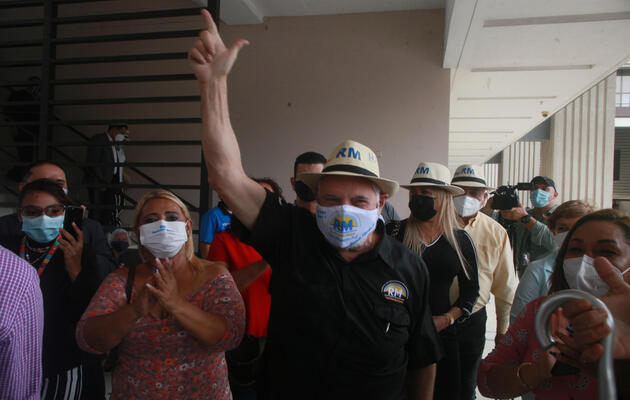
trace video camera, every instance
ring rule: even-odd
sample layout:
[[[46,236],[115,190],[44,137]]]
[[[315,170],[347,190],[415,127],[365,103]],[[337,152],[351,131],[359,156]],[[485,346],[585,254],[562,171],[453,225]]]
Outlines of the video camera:
[[[534,189],[534,185],[528,182],[523,183],[519,183],[516,185],[506,185],[498,187],[492,194],[494,195],[492,199],[492,209],[499,210],[508,210],[520,206],[519,196],[518,198],[517,190],[523,190],[530,191]]]

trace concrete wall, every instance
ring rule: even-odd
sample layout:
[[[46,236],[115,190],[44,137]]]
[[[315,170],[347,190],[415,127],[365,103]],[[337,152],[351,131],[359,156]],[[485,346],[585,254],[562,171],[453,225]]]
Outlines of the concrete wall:
[[[247,38],[252,44],[243,50],[230,78],[229,98],[232,121],[240,143],[245,170],[253,176],[271,176],[281,184],[289,201],[294,199],[289,183],[294,157],[305,150],[318,151],[326,155],[342,140],[351,138],[371,147],[378,155],[382,176],[407,183],[419,161],[447,162],[448,140],[449,73],[441,67],[443,50],[444,10],[417,11],[328,16],[267,18],[262,25],[221,26],[222,34],[228,44],[237,38]],[[199,103],[179,103],[56,107],[56,113],[65,119],[199,117]],[[195,81],[167,83],[145,83],[56,87],[56,97],[60,99],[77,98],[165,96],[199,94]],[[203,21],[196,16],[159,20],[68,25],[59,28],[59,37],[190,29],[203,29]],[[144,74],[169,74],[190,73],[186,59],[178,60],[61,66],[56,70],[59,77],[84,77]],[[64,57],[188,51],[194,38],[58,46],[58,57]],[[191,7],[190,1],[130,2],[116,1],[63,5],[59,15],[95,14],[175,7]],[[200,149],[196,146],[172,148],[159,147],[143,148],[128,146],[127,161],[200,161]],[[138,125],[130,127],[133,140],[199,139],[199,125]],[[165,183],[194,184],[199,182],[199,171],[195,169],[142,168],[150,175]],[[39,49],[22,49],[18,55],[1,52],[0,59],[38,57]],[[392,201],[402,216],[407,214],[407,194],[404,190]],[[7,72],[6,79],[23,79],[38,72],[36,68]],[[63,129],[55,128],[56,140],[67,140],[73,137]],[[178,193],[195,204],[199,201],[195,190]],[[78,127],[88,134],[103,132],[102,126]],[[85,149],[67,149],[82,161]],[[80,182],[81,176],[78,172],[71,177],[71,184]],[[129,174],[134,183],[146,183],[140,177]],[[145,190],[134,190],[132,196],[137,197]]]
[[[243,51],[230,82],[230,104],[232,108],[232,120],[241,146],[246,171],[257,175],[266,174],[278,179],[287,191],[294,157],[303,151],[314,150],[326,155],[345,138],[352,138],[369,146],[378,154],[382,176],[408,183],[417,164],[421,160],[446,163],[448,144],[448,108],[449,78],[448,71],[441,68],[443,19],[443,10],[293,18],[268,18],[263,25],[222,28],[228,42],[243,36],[253,43]],[[402,215],[408,214],[406,190],[394,198],[394,204]]]
[[[549,146],[543,146],[543,164],[540,173],[552,177],[555,181],[563,201],[574,199],[586,200],[601,208],[612,207],[613,183],[615,96],[615,74],[611,74],[553,116]]]
[[[531,180],[536,174],[551,177],[555,182],[562,201],[577,199],[587,201],[601,208],[612,207],[613,191],[614,129],[615,105],[614,101],[615,89],[615,73],[611,75],[581,95],[551,117],[550,140],[515,142],[503,151],[499,177],[501,184],[524,182]],[[522,203],[529,205],[528,192],[520,193]]]

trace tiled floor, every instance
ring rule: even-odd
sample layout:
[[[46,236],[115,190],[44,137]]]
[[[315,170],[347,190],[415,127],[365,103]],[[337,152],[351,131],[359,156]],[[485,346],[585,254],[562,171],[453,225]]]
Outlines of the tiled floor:
[[[492,297],[490,303],[486,307],[487,316],[486,333],[486,341],[482,358],[485,357],[488,353],[494,349],[494,339],[496,335],[496,313],[493,299]],[[477,399],[489,399],[482,396],[477,389]]]

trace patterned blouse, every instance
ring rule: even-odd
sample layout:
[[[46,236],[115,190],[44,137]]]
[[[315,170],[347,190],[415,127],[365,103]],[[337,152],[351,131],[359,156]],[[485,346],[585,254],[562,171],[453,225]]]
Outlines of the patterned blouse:
[[[534,322],[537,309],[547,297],[540,297],[528,303],[519,314],[513,323],[492,352],[486,358],[482,360],[479,368],[477,382],[482,395],[498,398],[488,386],[487,377],[490,370],[496,365],[510,365],[517,366],[524,362],[532,362],[540,358],[541,350],[534,331]],[[597,382],[595,376],[581,372],[575,375],[559,376],[544,380],[533,392],[538,400],[570,400],[593,399],[597,398]]]
[[[227,322],[227,330],[223,338],[214,346],[203,345],[193,337],[171,316],[164,319],[156,319],[150,314],[138,320],[119,346],[119,357],[113,376],[111,400],[130,399],[199,399],[228,400],[232,398],[228,380],[224,351],[236,348],[242,339],[245,323],[245,309],[242,299],[230,274],[223,273],[210,280],[194,293],[186,298],[189,302],[207,312],[224,316]],[[100,353],[88,345],[83,337],[85,322],[89,318],[110,313],[126,304],[124,278],[112,273],[104,280],[81,319],[77,328],[77,339],[80,347],[89,352]],[[135,290],[132,294],[132,302],[136,295]]]

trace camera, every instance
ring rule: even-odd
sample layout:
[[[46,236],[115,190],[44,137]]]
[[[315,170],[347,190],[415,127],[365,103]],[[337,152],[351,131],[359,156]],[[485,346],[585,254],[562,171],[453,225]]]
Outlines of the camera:
[[[525,190],[530,191],[534,189],[533,185],[529,181],[515,185],[506,185],[498,187],[492,194],[494,195],[492,199],[492,209],[499,210],[508,210],[520,206],[519,196],[518,198],[517,190]]]

